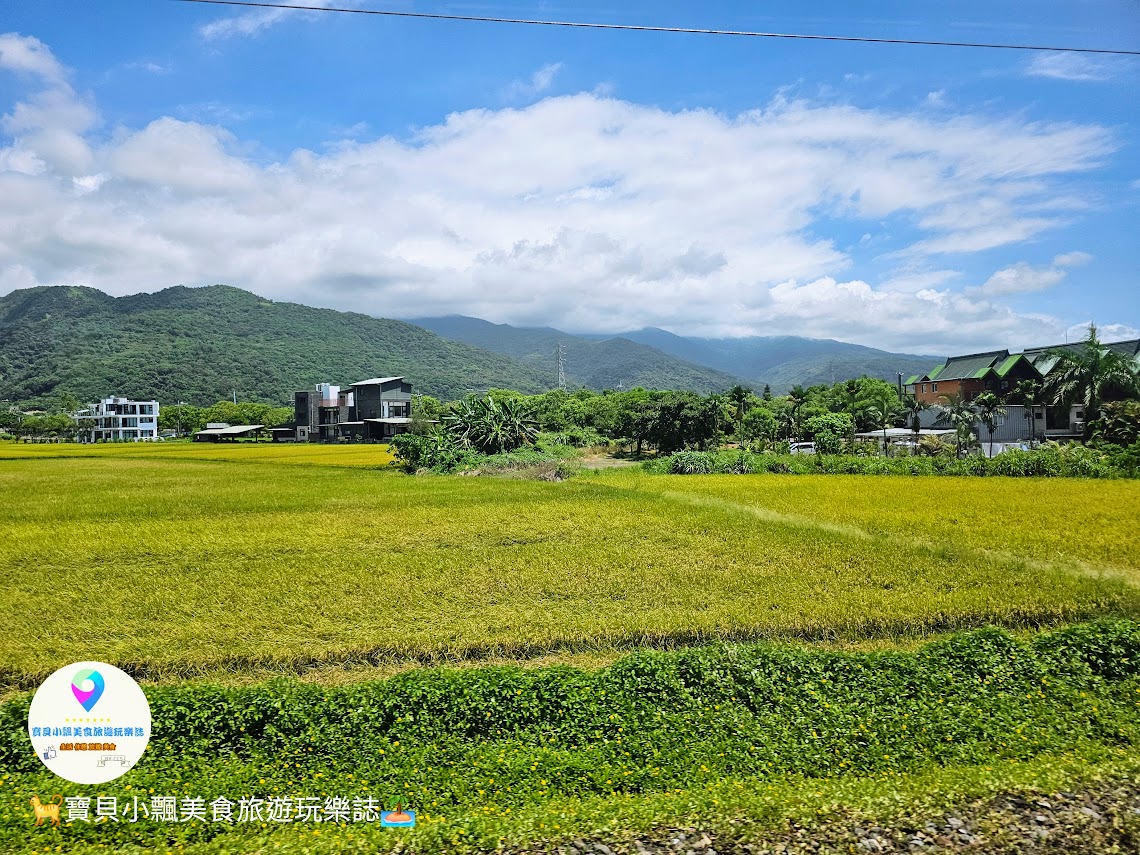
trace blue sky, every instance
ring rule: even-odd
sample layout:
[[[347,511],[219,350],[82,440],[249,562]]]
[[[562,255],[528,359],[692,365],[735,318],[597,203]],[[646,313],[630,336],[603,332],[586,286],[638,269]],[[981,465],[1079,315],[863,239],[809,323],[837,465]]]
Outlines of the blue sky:
[[[39,0],[5,5],[0,24],[0,294],[37,284],[85,284],[116,294],[225,282],[276,299],[392,317],[463,313],[514,324],[548,324],[572,331],[615,332],[651,324],[692,336],[799,334],[924,353],[1054,343],[1094,319],[1113,338],[1140,334],[1136,228],[1140,206],[1140,58],[566,29],[211,6],[153,0]],[[335,4],[400,11],[921,39],[1139,49],[1140,7],[1132,0],[1073,2],[851,3],[633,2],[622,4],[531,2],[455,3],[365,0]]]

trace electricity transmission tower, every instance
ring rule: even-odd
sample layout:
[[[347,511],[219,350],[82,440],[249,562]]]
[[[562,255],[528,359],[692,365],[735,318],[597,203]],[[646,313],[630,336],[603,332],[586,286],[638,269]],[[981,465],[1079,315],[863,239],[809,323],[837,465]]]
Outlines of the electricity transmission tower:
[[[557,387],[562,390],[566,388],[565,367],[565,345],[559,344],[557,348]]]

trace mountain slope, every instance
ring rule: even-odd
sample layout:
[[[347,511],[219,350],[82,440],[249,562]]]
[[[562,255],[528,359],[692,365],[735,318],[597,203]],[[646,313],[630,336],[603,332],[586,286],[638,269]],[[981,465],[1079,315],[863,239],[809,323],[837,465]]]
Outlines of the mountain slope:
[[[624,338],[649,345],[675,356],[748,378],[753,386],[770,385],[773,392],[779,394],[796,384],[807,386],[823,383],[828,384],[863,375],[895,382],[899,372],[906,376],[926,372],[945,359],[940,356],[895,353],[828,339],[814,339],[791,336],[749,337],[730,339],[686,338],[655,328],[646,328],[621,334]]]
[[[501,354],[444,339],[408,323],[266,300],[246,291],[221,285],[204,288],[174,287],[156,293],[114,298],[94,289],[79,287],[39,287],[17,291],[0,298],[0,400],[31,402],[66,391],[85,401],[112,394],[207,405],[237,392],[242,399],[288,404],[294,391],[325,381],[343,384],[375,376],[404,375],[417,392],[450,399],[494,386],[538,393],[554,385],[549,375]]]
[[[520,360],[542,372],[552,385],[557,379],[557,347],[564,345],[567,386],[583,386],[597,390],[639,386],[662,389],[682,389],[706,393],[728,389],[739,381],[733,374],[691,362],[648,345],[619,337],[587,337],[571,335],[549,327],[521,328],[504,324],[498,325],[476,318],[454,315],[442,317],[412,319],[408,321],[449,339],[485,348]]]

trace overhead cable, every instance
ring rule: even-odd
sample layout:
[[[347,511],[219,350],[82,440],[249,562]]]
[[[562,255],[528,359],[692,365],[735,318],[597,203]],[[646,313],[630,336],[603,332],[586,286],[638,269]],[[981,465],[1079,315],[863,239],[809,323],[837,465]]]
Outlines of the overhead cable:
[[[797,33],[785,33],[706,28],[693,28],[497,17],[318,6],[285,3],[255,2],[251,0],[173,0],[179,2],[214,5],[369,15],[389,17],[588,29],[702,35],[883,44],[1038,51],[1129,56],[1140,56],[1140,50],[1132,50],[998,43],[965,42]]]

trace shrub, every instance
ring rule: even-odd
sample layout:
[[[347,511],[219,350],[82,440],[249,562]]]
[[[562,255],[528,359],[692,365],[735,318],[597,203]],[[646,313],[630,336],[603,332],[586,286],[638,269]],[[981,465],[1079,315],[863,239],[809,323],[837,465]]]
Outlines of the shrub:
[[[669,459],[668,471],[672,474],[707,474],[714,471],[715,461],[713,455],[707,452],[683,451],[672,454]]]
[[[462,448],[447,435],[437,431],[424,435],[407,433],[394,436],[390,444],[396,457],[409,472],[425,469],[442,473],[452,472],[478,462],[479,455],[467,449]]]
[[[816,443],[817,454],[839,454],[845,439],[854,429],[853,421],[848,413],[828,413],[815,416],[806,420],[804,425],[805,435]]]

